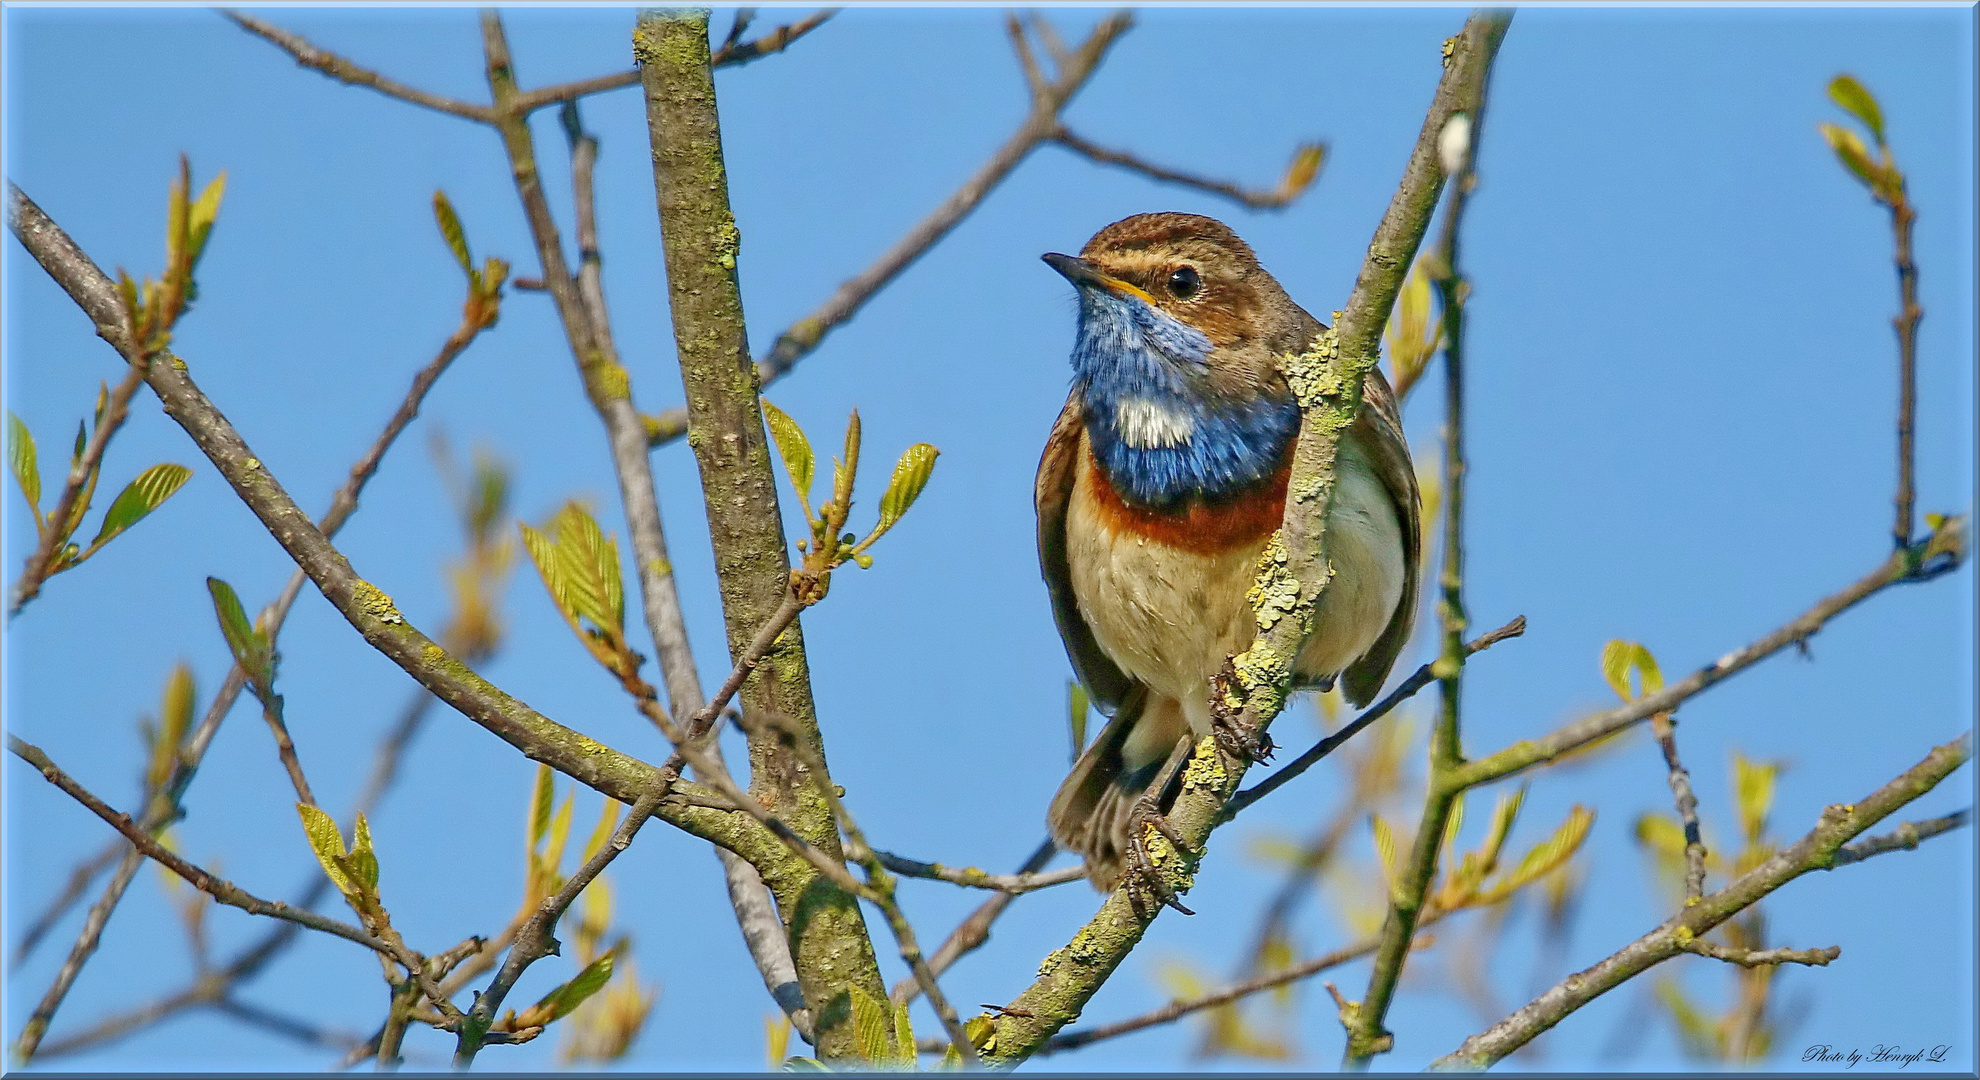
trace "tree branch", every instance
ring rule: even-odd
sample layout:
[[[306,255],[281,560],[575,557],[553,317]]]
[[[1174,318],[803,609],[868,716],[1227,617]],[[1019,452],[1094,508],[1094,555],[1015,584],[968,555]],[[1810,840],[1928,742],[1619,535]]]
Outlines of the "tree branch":
[[[874,853],[886,869],[903,876],[940,881],[965,887],[1019,894],[1086,878],[1086,872],[1083,866],[1042,873],[993,874],[974,867],[959,868],[909,859],[883,851]]]
[[[365,87],[394,98],[448,114],[486,123],[494,122],[495,111],[486,106],[454,100],[406,86],[360,66],[336,54],[317,48],[306,40],[239,11],[223,9],[222,14],[246,30],[271,42],[294,58],[300,66],[314,69],[345,84]]]
[[[642,12],[632,40],[642,72],[671,309],[689,415],[690,437],[703,485],[731,655],[736,660],[790,595],[790,568],[737,283],[739,237],[729,205],[718,110],[709,61],[706,11],[678,13]],[[757,865],[778,901],[800,986],[813,1012],[817,1048],[825,1061],[855,1059],[859,1051],[846,996],[856,988],[879,1000],[885,993],[858,900],[810,862],[783,859]],[[772,739],[752,736],[750,806],[771,812],[843,871],[836,822],[802,767]],[[794,619],[741,692],[747,708],[788,718],[806,755],[824,763],[799,621]]]
[[[1051,141],[1095,163],[1116,166],[1159,182],[1177,185],[1224,197],[1254,210],[1282,209],[1298,199],[1316,179],[1323,164],[1326,148],[1324,143],[1305,143],[1297,147],[1287,173],[1278,186],[1268,189],[1246,188],[1234,182],[1214,179],[1157,165],[1125,151],[1100,147],[1061,125],[1050,137]]]
[[[1686,863],[1685,885],[1687,900],[1702,898],[1706,875],[1706,852],[1697,811],[1697,800],[1692,790],[1688,772],[1681,763],[1675,741],[1675,718],[1667,714],[1657,714],[1652,720],[1652,728],[1661,749],[1668,771],[1668,779],[1685,838],[1684,854]]]
[[[1390,891],[1391,903],[1365,997],[1358,1005],[1336,995],[1348,1036],[1343,1061],[1348,1068],[1365,1071],[1371,1058],[1394,1045],[1384,1023],[1408,956],[1429,886],[1436,873],[1451,812],[1463,790],[1443,785],[1442,780],[1462,764],[1461,697],[1463,667],[1470,652],[1463,641],[1468,619],[1463,600],[1464,519],[1466,478],[1464,367],[1464,300],[1468,289],[1460,270],[1461,225],[1470,194],[1477,184],[1476,161],[1488,101],[1490,61],[1437,132],[1441,170],[1452,180],[1440,241],[1434,255],[1441,310],[1446,395],[1443,431],[1443,564],[1438,607],[1442,651],[1431,672],[1440,684],[1440,710],[1430,738],[1430,775],[1424,810],[1409,859]],[[1506,31],[1503,20],[1495,30],[1499,37]]]
[[[1949,815],[1901,825],[1890,834],[1869,838],[1849,844],[1838,850],[1830,868],[1853,864],[1878,855],[1900,850],[1914,850],[1919,842],[1966,825],[1971,821],[1971,808],[1964,808]]]
[[[1506,16],[1474,14],[1457,40],[1402,181],[1376,233],[1353,290],[1339,318],[1304,354],[1279,360],[1302,410],[1302,423],[1295,447],[1284,521],[1261,567],[1259,595],[1291,596],[1290,610],[1272,609],[1251,649],[1227,663],[1212,706],[1238,714],[1230,719],[1237,729],[1262,732],[1282,708],[1294,674],[1288,657],[1297,656],[1309,632],[1312,613],[1328,577],[1324,533],[1339,438],[1360,410],[1362,377],[1377,361],[1381,331],[1428,223],[1443,181],[1434,144],[1448,117],[1476,93],[1505,29]],[[995,1020],[995,1044],[986,1059],[997,1068],[1017,1065],[1074,1018],[1140,939],[1160,908],[1135,902],[1133,887],[1123,884],[1066,947],[1045,958],[1039,978]],[[1182,789],[1166,818],[1186,849],[1181,850],[1163,834],[1144,838],[1169,890],[1187,887],[1207,838],[1248,768],[1206,737],[1182,775]]]
[[[711,67],[736,66],[780,52],[839,12],[839,8],[827,8],[750,41],[727,41],[711,55]],[[641,73],[635,68],[588,79],[541,88],[520,94],[511,106],[524,114],[554,104],[560,104],[598,93],[639,85]]]
[[[1224,811],[1223,820],[1228,821],[1257,801],[1309,769],[1433,681],[1433,664],[1427,662],[1381,700],[1336,732],[1326,737],[1258,784],[1233,796]],[[1468,655],[1480,652],[1503,640],[1523,635],[1526,628],[1525,618],[1522,614],[1496,630],[1480,636],[1466,645]]]
[[[1726,887],[1684,908],[1662,925],[1595,965],[1566,979],[1489,1029],[1466,1040],[1456,1051],[1434,1062],[1432,1068],[1481,1069],[1499,1061],[1607,991],[1663,961],[1684,952],[1708,932],[1778,888],[1808,872],[1832,867],[1845,844],[1900,808],[1930,790],[1971,756],[1971,732],[1935,749],[1918,764],[1857,803],[1825,807],[1814,830]]]
[[[985,901],[956,927],[928,961],[930,971],[938,977],[960,958],[987,943],[991,926],[1020,894],[1004,891]],[[1021,866],[1017,877],[1040,873],[1057,851],[1056,845],[1048,838]],[[911,976],[897,982],[890,993],[891,999],[898,1005],[910,1004],[920,993],[919,982]]]

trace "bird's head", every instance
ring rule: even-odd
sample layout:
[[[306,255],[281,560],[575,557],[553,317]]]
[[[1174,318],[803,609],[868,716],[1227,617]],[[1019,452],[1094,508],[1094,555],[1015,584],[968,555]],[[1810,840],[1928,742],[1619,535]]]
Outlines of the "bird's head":
[[[1083,382],[1148,381],[1215,399],[1269,390],[1277,377],[1270,361],[1270,339],[1291,303],[1245,242],[1221,222],[1198,214],[1159,213],[1137,215],[1107,226],[1091,238],[1077,257],[1050,252],[1042,259],[1073,283],[1079,294],[1079,341],[1072,356],[1076,374]]]

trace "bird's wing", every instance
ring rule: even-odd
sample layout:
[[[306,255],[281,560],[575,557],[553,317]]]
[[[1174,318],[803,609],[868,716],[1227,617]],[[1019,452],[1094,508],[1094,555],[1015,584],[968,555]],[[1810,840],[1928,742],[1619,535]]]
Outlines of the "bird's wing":
[[[1102,651],[1078,608],[1068,564],[1066,526],[1079,456],[1085,449],[1085,427],[1080,393],[1075,389],[1069,397],[1048,438],[1038,470],[1035,489],[1040,567],[1053,607],[1055,618],[1072,666],[1093,701],[1111,715],[1131,691],[1133,683]]]
[[[1404,587],[1398,606],[1382,635],[1365,655],[1345,671],[1343,681],[1346,697],[1357,706],[1369,704],[1381,689],[1398,655],[1409,642],[1418,603],[1421,563],[1421,500],[1411,456],[1402,432],[1397,401],[1379,367],[1368,371],[1363,384],[1363,405],[1348,435],[1357,439],[1393,501],[1404,542]]]

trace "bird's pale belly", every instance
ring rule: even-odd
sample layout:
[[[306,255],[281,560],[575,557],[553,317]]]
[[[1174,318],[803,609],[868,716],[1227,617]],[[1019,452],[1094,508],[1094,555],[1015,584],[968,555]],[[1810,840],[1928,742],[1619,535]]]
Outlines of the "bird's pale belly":
[[[1081,454],[1067,520],[1067,548],[1070,576],[1080,610],[1102,651],[1125,673],[1160,695],[1179,701],[1192,729],[1200,735],[1210,730],[1209,683],[1226,658],[1249,647],[1256,632],[1247,596],[1264,546],[1282,514],[1283,489],[1261,491],[1253,500],[1271,505],[1235,506],[1211,521],[1197,511],[1193,535],[1214,534],[1214,542],[1194,542],[1179,518],[1165,523],[1125,512],[1090,454]],[[1326,546],[1336,574],[1321,598],[1314,631],[1295,668],[1303,682],[1335,675],[1368,651],[1384,632],[1404,587],[1403,540],[1392,501],[1352,437],[1342,442],[1337,486],[1329,509]]]

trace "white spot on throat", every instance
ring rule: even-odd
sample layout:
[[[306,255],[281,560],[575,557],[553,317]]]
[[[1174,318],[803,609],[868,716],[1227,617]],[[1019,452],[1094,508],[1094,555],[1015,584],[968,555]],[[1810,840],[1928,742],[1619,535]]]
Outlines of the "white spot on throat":
[[[1118,400],[1114,412],[1114,428],[1124,444],[1137,449],[1152,449],[1172,447],[1186,443],[1194,434],[1195,420],[1191,415],[1168,405],[1147,398],[1129,397]]]

